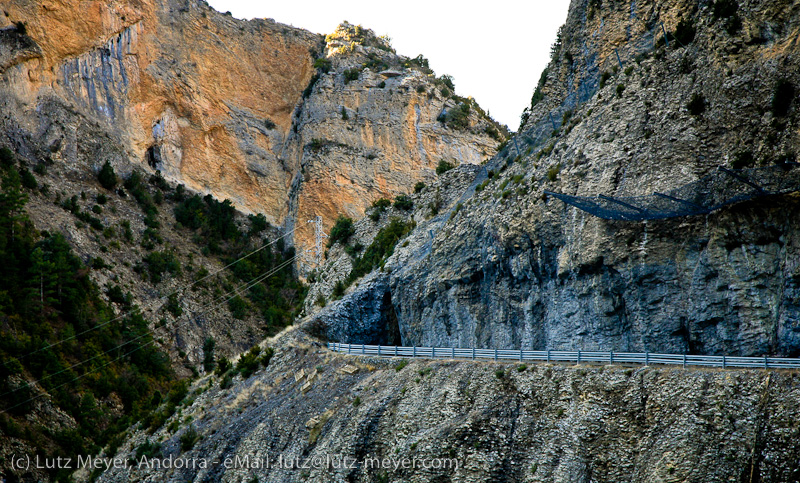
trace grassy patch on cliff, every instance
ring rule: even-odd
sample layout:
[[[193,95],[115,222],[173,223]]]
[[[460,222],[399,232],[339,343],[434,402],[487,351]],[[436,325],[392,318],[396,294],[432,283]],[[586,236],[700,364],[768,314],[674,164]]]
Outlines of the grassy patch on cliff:
[[[353,259],[353,268],[347,279],[346,284],[348,286],[356,280],[370,272],[375,268],[382,265],[387,258],[391,256],[398,241],[406,235],[413,229],[415,225],[413,221],[407,222],[399,218],[393,218],[388,225],[381,229],[375,237],[372,242],[365,250],[363,256]]]

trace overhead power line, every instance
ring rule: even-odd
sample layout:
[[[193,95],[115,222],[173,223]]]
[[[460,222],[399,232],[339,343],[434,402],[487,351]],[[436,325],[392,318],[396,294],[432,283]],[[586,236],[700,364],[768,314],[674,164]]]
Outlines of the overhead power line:
[[[204,306],[208,310],[202,310],[199,314],[204,314],[214,307],[226,303],[231,300],[242,292],[260,283],[288,266],[297,259],[296,255],[268,271],[252,279],[243,287],[236,288],[217,299],[218,300],[224,297],[228,296],[224,301],[218,302],[214,301]],[[150,335],[152,335],[148,332],[86,360],[82,361],[55,373],[47,375],[38,380],[29,382],[24,385],[0,395],[0,397],[4,397],[22,389],[31,387],[34,385],[105,355],[115,351],[135,341]],[[102,365],[88,371],[74,378],[51,389],[53,391],[72,383],[82,378],[126,357],[131,354],[156,342],[155,340],[151,340]],[[0,411],[0,413],[6,413],[14,409],[46,395],[48,393],[42,393],[21,402],[13,406]],[[191,322],[193,318],[187,318],[187,321],[170,328],[174,330],[181,327]]]
[[[180,287],[171,292],[158,298],[161,300],[165,300],[172,296],[185,291],[206,280],[217,275],[223,271],[276,243],[296,230],[292,229],[282,235],[251,252],[231,262],[218,270],[207,275],[197,280],[186,286]],[[138,306],[136,308],[126,311],[115,317],[83,331],[37,349],[14,359],[21,361],[33,355],[76,339],[88,333],[106,326],[125,317],[133,314],[137,312]],[[11,359],[2,363],[3,366],[7,366]]]

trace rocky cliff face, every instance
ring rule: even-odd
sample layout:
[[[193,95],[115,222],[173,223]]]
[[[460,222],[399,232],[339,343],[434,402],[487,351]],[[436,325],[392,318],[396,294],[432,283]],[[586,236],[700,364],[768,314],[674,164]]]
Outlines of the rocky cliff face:
[[[314,70],[312,51],[321,47],[321,37],[268,20],[240,21],[212,10],[203,2],[139,2],[93,3],[20,1],[4,3],[5,36],[17,39],[3,45],[7,52],[3,65],[3,130],[17,148],[46,153],[53,161],[98,167],[107,159],[125,173],[133,164],[161,170],[166,177],[200,192],[212,193],[219,199],[229,198],[245,211],[264,212],[274,223],[287,215],[286,195],[296,166],[288,165],[278,154],[291,127],[293,111]],[[99,136],[108,137],[104,144],[92,142]],[[24,33],[8,22],[22,23]]]
[[[41,2],[11,0],[0,9],[0,153],[4,177],[12,168],[21,173],[34,239],[41,233],[61,233],[83,262],[78,273],[89,273],[117,317],[140,310],[155,343],[170,357],[176,377],[196,376],[212,351],[216,358],[235,355],[290,323],[306,292],[295,270],[307,268],[303,256],[309,241],[306,220],[320,214],[328,230],[339,212],[359,218],[374,199],[409,192],[416,182],[433,180],[438,162],[478,164],[493,156],[504,134],[472,99],[456,96],[451,78],[434,76],[423,57],[410,59],[396,55],[387,42],[367,30],[345,24],[325,42],[321,36],[266,20],[241,21],[214,11],[201,1]],[[13,384],[31,380],[37,398],[31,409],[0,421],[0,477],[44,482],[55,473],[11,471],[11,456],[80,451],[70,435],[81,433],[83,443],[101,440],[84,436],[85,423],[26,368],[13,375]],[[116,392],[106,393],[97,401],[104,414],[90,423],[106,437],[107,420],[122,426],[138,403],[123,405]],[[108,162],[118,176],[116,185],[103,183],[97,173]],[[94,398],[69,383],[58,392],[86,400]],[[50,341],[69,335],[54,314]],[[19,338],[6,313],[1,313],[3,334]],[[64,367],[88,367],[77,350]],[[257,256],[231,267],[229,262],[259,248]],[[146,394],[154,388],[145,383],[134,390]],[[239,212],[220,202],[230,198]],[[94,366],[78,379],[98,371]],[[267,218],[242,216],[261,213]]]
[[[720,371],[611,367],[522,366],[461,361],[404,363],[331,354],[303,331],[333,340],[457,346],[794,355],[798,350],[798,266],[797,195],[757,200],[719,210],[707,216],[648,222],[608,222],[568,207],[543,192],[620,195],[666,190],[703,177],[718,165],[771,163],[790,156],[798,136],[793,95],[781,105],[776,85],[798,85],[796,62],[798,7],[785,2],[639,2],[575,1],[519,135],[485,166],[463,166],[426,181],[427,186],[411,196],[411,209],[391,208],[358,221],[350,242],[334,244],[324,267],[315,273],[303,326],[268,342],[277,350],[269,365],[247,378],[207,377],[195,383],[177,415],[151,434],[135,428],[117,455],[137,463],[103,472],[100,481],[160,480],[258,481],[553,481],[557,482],[746,481],[797,481],[797,378],[790,372]],[[369,118],[343,138],[330,139],[321,120],[308,126],[311,140],[297,132],[303,150],[300,174],[291,193],[294,207],[313,197],[306,191],[326,170],[324,153],[368,166],[360,148]],[[337,74],[320,77],[311,90],[354,89],[353,97],[332,97],[325,103],[344,123],[361,119],[349,102],[378,94],[363,93],[364,83],[389,80],[347,64],[337,65],[336,53],[330,56]],[[365,457],[454,458],[459,468],[368,468]],[[169,468],[139,466],[143,455],[195,463]],[[380,254],[367,275],[350,277],[354,262],[363,264],[369,253]],[[307,99],[298,119],[314,119],[313,101]],[[392,223],[413,230],[393,238],[386,236]],[[309,467],[276,467],[278,457]],[[381,54],[353,44],[356,55]],[[670,43],[658,40],[662,22]],[[343,193],[359,191],[341,180]],[[350,46],[348,38],[328,47]],[[399,82],[417,82],[415,73]]]
[[[159,169],[172,184],[166,195],[155,189],[162,200],[178,182],[190,190],[230,199],[244,212],[262,212],[276,225],[288,215],[288,194],[297,165],[292,166],[279,157],[293,124],[293,114],[314,71],[312,53],[324,46],[322,37],[268,20],[240,21],[209,8],[204,2],[139,1],[134,2],[5,1],[0,16],[0,145],[10,147],[23,166],[36,167],[42,189],[31,192],[29,209],[36,229],[63,233],[85,262],[105,260],[93,274],[100,287],[121,286],[159,327],[152,327],[172,355],[182,376],[190,372],[180,363],[186,355],[197,364],[204,337],[216,337],[222,352],[235,353],[252,345],[265,321],[258,316],[242,322],[220,313],[197,327],[172,328],[173,317],[164,311],[163,296],[194,282],[192,274],[149,285],[140,268],[157,240],[158,251],[170,251],[184,267],[214,271],[222,265],[187,239],[193,236],[177,225],[169,199],[156,218],[148,222],[132,197],[124,198],[97,185],[96,172],[108,161],[122,180],[136,169],[150,174]],[[101,215],[100,229],[90,228],[59,206],[74,196],[77,210]],[[187,297],[182,302],[186,311],[201,309],[207,301]]]
[[[19,152],[61,163],[97,169],[108,160],[121,172],[130,172],[132,165],[161,171],[167,179],[221,199],[230,199],[244,213],[263,213],[272,224],[293,227],[298,220],[297,243],[304,250],[313,234],[305,221],[320,214],[329,229],[339,212],[361,217],[372,199],[407,192],[416,181],[430,178],[438,161],[478,163],[494,155],[499,141],[488,136],[486,128],[493,125],[478,107],[458,129],[436,121],[448,108],[459,108],[452,92],[434,86],[435,78],[411,66],[364,28],[349,36],[341,33],[357,27],[347,25],[326,45],[321,36],[263,19],[241,21],[215,11],[201,1],[158,1],[79,4],[72,2],[7,2],[1,19],[0,65],[3,77],[0,99],[5,115],[0,128]],[[346,68],[358,73],[351,83],[343,79]],[[324,71],[313,66],[317,56],[322,56]],[[377,71],[391,68],[396,70],[383,76]]]
[[[325,55],[317,63],[320,68],[318,77],[309,89],[307,98],[296,114],[296,135],[289,139],[300,166],[290,196],[291,211],[298,245],[305,248],[313,245],[313,227],[306,222],[315,216],[322,216],[326,232],[340,214],[360,219],[374,200],[408,193],[417,182],[430,182],[436,178],[435,170],[440,161],[452,164],[480,164],[493,156],[502,137],[502,128],[489,118],[472,99],[456,96],[452,89],[452,82],[434,77],[424,58],[411,59],[396,55],[387,42],[375,36],[372,31],[345,23],[327,37]],[[457,123],[446,116],[451,112],[466,113]]]
[[[487,167],[493,178],[477,177],[462,196],[463,210],[419,224],[407,247],[400,246],[381,272],[370,276],[384,280],[379,289],[391,302],[404,344],[470,347],[652,351],[754,355],[769,354],[796,355],[800,349],[800,301],[796,194],[743,203],[703,216],[644,222],[604,221],[543,195],[545,190],[575,195],[639,195],[665,191],[696,180],[720,167],[763,165],[793,159],[799,139],[795,88],[781,99],[780,85],[799,86],[796,49],[800,12],[792,2],[718,2],[723,8],[707,2],[574,2],[553,52],[553,60],[542,78],[519,135]],[[352,321],[344,303],[326,307],[319,315],[332,338]],[[352,296],[363,298],[370,288],[361,283]],[[350,334],[340,339],[362,341]]]
[[[124,178],[136,169],[148,172],[161,171],[166,181],[231,201],[241,211],[263,213],[271,224],[287,228],[286,245],[295,245],[302,256],[313,241],[313,229],[305,220],[322,215],[326,231],[340,212],[358,218],[374,199],[409,192],[417,181],[431,181],[438,162],[477,164],[494,155],[502,132],[471,99],[457,97],[448,79],[434,77],[423,57],[412,59],[396,55],[387,42],[362,27],[344,24],[328,38],[266,20],[241,21],[212,10],[203,1],[160,1],[95,3],[10,1],[0,11],[0,87],[0,145],[10,146],[24,165],[40,168],[41,191],[31,193],[31,216],[38,229],[63,232],[85,260],[106,259],[113,271],[98,270],[94,277],[101,286],[121,285],[157,320],[162,319],[164,289],[141,284],[135,269],[153,248],[147,234],[154,222],[161,226],[160,242],[187,266],[212,270],[218,264],[182,238],[188,235],[172,216],[173,202],[153,221],[144,220],[134,200],[113,196],[104,213],[93,198],[104,193],[93,178],[106,161]],[[225,341],[220,345],[227,353],[250,345],[263,328],[264,320],[233,321],[225,313],[199,331],[192,328],[162,335],[178,361],[186,351],[193,364],[201,358],[199,348],[208,334]],[[103,225],[121,236],[123,221],[134,231],[124,253],[107,247],[114,235],[98,236],[56,205],[78,195],[82,211],[101,210]],[[176,289],[185,282],[177,278],[167,282]],[[309,259],[301,257],[296,265],[304,270]],[[464,113],[454,123],[447,112]],[[204,306],[187,299],[186,308]]]
[[[133,462],[127,467],[104,472],[98,481],[247,481],[253,478],[273,482],[316,481],[433,481],[442,482],[529,481],[566,482],[745,481],[779,482],[796,480],[798,395],[798,381],[792,374],[609,367],[524,366],[469,362],[412,362],[406,366],[395,361],[334,355],[302,337],[286,335],[268,368],[228,389],[220,389],[215,381],[200,380],[172,424],[152,434],[137,430],[116,456]],[[376,467],[373,458],[441,465],[430,468]],[[142,463],[142,455],[161,461],[194,461],[196,466],[161,469]],[[191,448],[180,443],[194,430],[200,438]],[[281,462],[295,462],[295,467],[280,467]],[[453,460],[459,467],[443,466]]]

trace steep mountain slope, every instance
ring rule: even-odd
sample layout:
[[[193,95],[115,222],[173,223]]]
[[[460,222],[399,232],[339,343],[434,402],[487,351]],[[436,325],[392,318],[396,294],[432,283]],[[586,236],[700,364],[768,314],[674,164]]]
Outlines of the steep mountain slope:
[[[664,191],[697,179],[721,165],[767,164],[791,159],[797,143],[798,7],[788,2],[732,2],[575,0],[519,134],[486,165],[463,166],[433,177],[438,160],[477,163],[493,149],[491,126],[471,101],[453,97],[446,78],[427,78],[423,59],[401,59],[372,34],[344,24],[326,43],[323,61],[307,51],[323,47],[321,38],[263,21],[241,22],[215,14],[199,3],[112,4],[84,12],[69,4],[10,3],[6,19],[28,23],[2,30],[4,141],[14,147],[24,167],[43,167],[51,191],[30,189],[34,222],[67,233],[83,259],[108,258],[119,267],[119,279],[98,264],[99,281],[124,284],[172,323],[154,301],[185,275],[176,273],[156,283],[148,261],[133,271],[134,263],[150,253],[173,254],[184,264],[221,267],[211,249],[237,247],[235,240],[207,238],[209,213],[224,213],[248,233],[267,219],[245,221],[210,198],[191,202],[183,190],[146,177],[109,196],[114,227],[130,216],[138,245],[131,261],[103,240],[101,230],[75,223],[100,204],[95,173],[107,159],[130,181],[133,166],[162,167],[170,178],[224,197],[229,182],[258,198],[272,189],[284,198],[262,201],[270,221],[299,227],[311,213],[370,213],[330,247],[326,265],[311,273],[310,317],[259,349],[240,356],[234,368],[221,359],[185,392],[149,400],[155,410],[132,427],[122,445],[109,444],[103,454],[136,463],[74,475],[80,480],[217,481],[457,481],[796,481],[798,392],[796,374],[639,368],[535,366],[458,362],[402,362],[351,358],[326,352],[318,339],[412,344],[794,355],[800,347],[797,194],[742,203],[705,216],[641,223],[603,221],[568,206],[544,193],[624,195]],[[197,77],[215,96],[222,121],[169,120],[158,100],[138,133],[106,117],[130,100],[97,79],[124,79],[111,56],[136,35],[146,47],[131,58],[150,58],[138,72],[153,91],[175,92],[184,72],[166,66],[159,39],[181,38],[180,29],[207,17],[221,23],[232,38],[251,29],[288,45],[286,78],[296,74],[305,84],[252,114],[255,99],[232,99]],[[185,370],[199,363],[205,321],[223,331],[228,323],[253,341],[261,313],[245,321],[201,319],[197,331],[159,333],[169,345],[191,335]],[[323,468],[241,467],[242,458],[280,457],[290,461],[341,456],[363,463],[354,468],[325,464]],[[368,468],[362,458],[399,456],[457,459],[459,468]],[[46,12],[59,10],[92,38],[44,42]],[[100,47],[136,13],[155,12],[104,50]],[[142,457],[192,460],[191,467],[138,467]],[[75,64],[85,95],[62,75],[71,55],[85,60]],[[215,296],[213,288],[180,301],[188,312]],[[225,164],[185,153],[210,146],[226,155]],[[427,184],[389,208],[379,199],[410,191],[412,181]],[[211,95],[181,91],[182,112]],[[275,288],[255,294],[260,300],[299,295]],[[141,190],[167,204],[153,213]],[[294,258],[292,250],[277,250],[269,264]],[[227,45],[204,32],[196,45]],[[245,59],[239,73],[263,80]],[[240,62],[214,53],[217,68]],[[19,441],[8,438],[3,455],[20,450]],[[240,456],[239,468],[225,468],[225,457]],[[251,201],[239,192],[230,194],[243,209]],[[192,170],[196,159],[218,171]],[[269,120],[281,128],[273,140]],[[219,289],[245,275],[236,272]]]
[[[553,49],[553,60],[540,81],[519,133],[465,192],[460,211],[419,224],[407,247],[399,247],[370,283],[354,288],[353,299],[390,300],[403,344],[474,347],[624,350],[755,355],[767,354],[796,355],[800,349],[800,295],[798,254],[797,194],[740,203],[707,215],[646,222],[604,221],[543,194],[545,190],[574,195],[640,195],[680,187],[722,167],[764,165],[794,160],[800,142],[797,115],[797,40],[800,29],[800,9],[791,2],[720,2],[573,2],[568,18]],[[362,336],[341,331],[354,322],[346,300],[321,311],[319,321],[335,339],[367,342]],[[386,324],[386,318],[376,312],[376,325]]]
[[[136,421],[157,427],[175,411],[180,379],[204,373],[285,327],[301,312],[306,288],[297,277],[306,268],[307,218],[323,216],[326,230],[340,212],[360,217],[374,198],[409,193],[416,182],[432,179],[439,162],[477,164],[493,156],[505,133],[472,99],[456,96],[451,78],[434,76],[423,57],[403,58],[370,31],[345,23],[328,38],[266,20],[240,21],[212,10],[202,0],[113,2],[9,1],[0,10],[0,211],[1,251],[10,258],[0,291],[0,412],[0,479],[17,477],[26,472],[8,472],[13,455],[74,456],[116,444],[127,426]],[[87,295],[82,299],[62,298],[62,279],[72,277]],[[24,480],[65,479],[65,473],[52,468],[24,474]],[[19,230],[6,213],[28,215],[23,241],[16,240]],[[168,401],[164,411],[151,412],[163,399]],[[28,200],[23,211],[15,203],[24,198]]]
[[[602,482],[733,481],[785,482],[797,479],[798,380],[793,374],[612,367],[525,366],[464,361],[415,361],[411,363],[333,354],[308,339],[290,332],[273,342],[278,348],[268,367],[224,390],[212,379],[199,381],[193,396],[168,426],[151,433],[136,430],[117,455],[131,463],[104,473],[97,481],[220,481],[321,482],[340,481],[467,482],[512,481],[574,483]],[[173,462],[170,468],[158,468],[155,463]],[[192,445],[185,444],[188,435],[197,434]]]
[[[63,166],[17,157],[6,147],[0,149],[0,257],[4,261],[0,293],[0,478],[45,481],[68,478],[69,470],[53,467],[11,471],[13,459],[37,455],[43,458],[72,458],[118,444],[130,425],[140,420],[146,425],[162,416],[153,412],[161,401],[183,397],[189,375],[210,371],[215,360],[239,353],[291,323],[306,290],[292,270],[293,252],[263,217],[244,218],[227,203],[186,193],[183,186],[173,187],[158,175],[147,178],[135,171],[114,189],[99,186],[95,177],[78,178]],[[101,181],[109,184],[117,178],[106,164]],[[248,256],[225,270],[231,259]]]
[[[119,452],[137,463],[105,472],[100,481],[156,480],[275,481],[549,481],[560,482],[745,481],[797,481],[797,379],[792,372],[726,371],[609,367],[522,366],[464,361],[404,363],[331,354],[313,336],[331,340],[456,346],[636,350],[740,354],[795,354],[798,316],[797,195],[740,203],[705,216],[646,222],[609,222],[590,216],[543,194],[545,190],[571,194],[639,194],[667,190],[704,176],[721,164],[772,163],[790,156],[798,137],[794,94],[785,97],[778,86],[798,85],[796,62],[798,8],[787,2],[622,2],[576,0],[519,134],[487,166],[464,166],[442,174],[398,205],[379,202],[332,244],[324,267],[314,272],[306,311],[318,311],[269,343],[276,351],[264,369],[208,377],[192,388],[192,396],[164,428],[136,428]],[[455,458],[459,468],[404,468],[390,465],[397,458]],[[209,463],[207,467],[155,468],[140,465],[142,456]],[[368,466],[372,457],[389,458],[389,467]],[[275,465],[279,458],[297,463],[289,468]]]
[[[4,62],[2,99],[5,116],[2,127],[20,151],[40,154],[71,165],[87,163],[97,169],[107,160],[126,173],[131,165],[148,165],[161,170],[168,179],[181,182],[196,191],[213,193],[219,199],[229,198],[245,210],[265,213],[273,223],[286,216],[286,194],[296,167],[277,157],[289,131],[295,106],[314,71],[312,52],[321,48],[320,36],[265,20],[239,21],[195,1],[47,2],[24,1],[4,2],[5,36],[15,38],[26,49],[9,44]],[[9,22],[22,24],[24,32]],[[96,142],[105,137],[110,143]]]
[[[229,200],[243,213],[258,213],[273,225],[284,225],[284,232],[262,231],[258,240],[285,235],[280,246],[297,247],[294,268],[308,270],[307,248],[313,241],[313,228],[305,220],[321,215],[327,230],[340,212],[359,218],[374,198],[409,192],[418,181],[431,179],[438,163],[479,163],[493,155],[504,131],[471,99],[456,96],[451,78],[434,76],[425,59],[397,56],[387,42],[366,29],[345,23],[327,38],[267,20],[240,21],[214,11],[201,1],[158,1],[79,4],[72,2],[7,2],[0,17],[2,49],[0,144],[10,147],[28,171],[38,169],[42,188],[33,192],[30,209],[36,228],[63,232],[86,261],[110,257],[112,271],[94,273],[101,286],[119,285],[128,289],[154,322],[160,320],[165,289],[138,284],[137,266],[160,243],[190,268],[199,260],[202,270],[212,270],[217,261],[207,260],[198,243],[185,243],[186,227],[196,230],[209,222],[202,211],[212,205],[184,206],[184,212],[198,212],[201,218],[178,219],[169,214],[195,192]],[[228,353],[265,336],[265,326],[283,327],[289,307],[282,314],[233,320],[225,313],[204,324],[203,332],[165,330],[164,339],[180,360],[186,352],[192,365],[202,358],[199,349],[207,335],[224,341],[219,348]],[[159,170],[155,184],[143,182],[144,194],[167,200],[166,216],[127,187],[104,208],[92,199],[108,193],[94,178],[106,163],[125,181],[135,172],[144,182]],[[106,255],[113,236],[73,227],[73,217],[92,210],[103,217],[94,228],[133,233],[127,240],[142,245]],[[186,296],[184,310],[194,313],[210,301]],[[202,250],[219,256],[218,243]],[[242,245],[223,256],[244,255]],[[177,279],[165,282],[174,290],[184,282]],[[120,199],[127,189],[137,201]],[[56,206],[67,203],[69,214]],[[209,241],[193,234],[193,241]]]

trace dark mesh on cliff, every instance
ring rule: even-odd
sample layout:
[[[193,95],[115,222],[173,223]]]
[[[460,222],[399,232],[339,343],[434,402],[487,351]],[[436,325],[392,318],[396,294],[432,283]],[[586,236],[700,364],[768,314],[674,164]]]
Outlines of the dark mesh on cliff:
[[[598,195],[593,197],[573,196],[545,191],[549,195],[556,197],[564,202],[603,219],[637,221],[706,214],[727,205],[760,197],[800,191],[800,163],[788,162],[765,167],[745,169],[728,169],[720,167],[699,180],[663,193],[656,192],[651,195],[627,197],[613,197]]]

